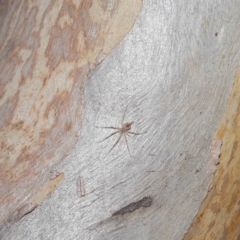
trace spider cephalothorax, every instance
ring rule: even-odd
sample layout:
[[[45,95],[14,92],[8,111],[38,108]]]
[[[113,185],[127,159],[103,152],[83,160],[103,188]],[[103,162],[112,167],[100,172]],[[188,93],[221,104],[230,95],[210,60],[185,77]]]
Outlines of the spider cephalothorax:
[[[132,122],[128,123],[125,123],[122,127],[122,131],[127,131],[131,130],[131,125],[134,123]]]

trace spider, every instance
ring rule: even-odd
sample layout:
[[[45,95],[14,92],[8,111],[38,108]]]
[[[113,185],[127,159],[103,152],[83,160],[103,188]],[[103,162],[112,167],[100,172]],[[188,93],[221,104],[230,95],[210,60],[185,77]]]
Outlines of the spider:
[[[111,148],[108,153],[108,155],[119,142],[123,135],[124,137],[130,157],[131,156],[129,148],[128,141],[126,135],[129,136],[131,135],[129,134],[136,135],[140,135],[146,133],[138,133],[130,131],[131,129],[132,124],[134,123],[133,121],[131,122],[124,123],[124,121],[126,109],[125,109],[122,120],[122,127],[116,127],[112,126],[106,127],[97,127],[100,128],[114,129],[117,131],[115,131],[99,142],[99,143],[104,141],[114,135],[118,133],[119,133],[119,136],[117,140]]]

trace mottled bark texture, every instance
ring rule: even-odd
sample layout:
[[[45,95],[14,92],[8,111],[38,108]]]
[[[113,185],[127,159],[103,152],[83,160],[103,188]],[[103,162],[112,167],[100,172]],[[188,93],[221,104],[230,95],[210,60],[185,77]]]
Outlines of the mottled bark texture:
[[[34,200],[35,204],[40,204],[39,199],[33,197],[43,185],[47,184],[51,169],[66,156],[77,140],[77,135],[81,129],[82,97],[84,86],[84,82],[90,70],[104,59],[110,52],[123,38],[133,25],[141,7],[141,0],[135,0],[130,2],[126,0],[116,1],[111,0],[105,1],[96,0],[56,1],[7,1],[1,1],[0,10],[0,67],[1,71],[0,82],[0,144],[1,148],[0,157],[0,223],[4,222],[12,214],[27,204],[31,204]]]

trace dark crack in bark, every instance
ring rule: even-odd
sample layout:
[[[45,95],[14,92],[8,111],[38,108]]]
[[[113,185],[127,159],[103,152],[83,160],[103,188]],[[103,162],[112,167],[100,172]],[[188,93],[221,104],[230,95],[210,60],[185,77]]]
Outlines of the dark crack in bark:
[[[132,212],[140,208],[141,207],[148,207],[152,205],[152,201],[153,201],[151,197],[144,197],[144,198],[136,202],[134,202],[124,207],[112,214],[112,216],[121,215],[125,214],[126,213]]]

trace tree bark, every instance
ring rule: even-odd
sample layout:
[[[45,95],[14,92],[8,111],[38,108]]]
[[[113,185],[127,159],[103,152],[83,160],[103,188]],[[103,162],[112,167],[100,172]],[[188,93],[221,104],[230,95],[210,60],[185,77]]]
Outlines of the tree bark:
[[[63,174],[57,174],[55,179],[51,179],[51,171],[60,161],[66,157],[76,142],[81,127],[82,101],[85,80],[90,70],[100,63],[122,39],[131,28],[141,8],[141,0],[135,0],[130,3],[125,0],[117,1],[87,1],[33,1],[1,1],[1,10],[0,61],[1,66],[0,91],[1,100],[0,119],[0,139],[1,145],[0,168],[1,172],[0,177],[0,223],[4,222],[11,216],[15,216],[25,206],[39,205],[46,196],[63,177]]]

